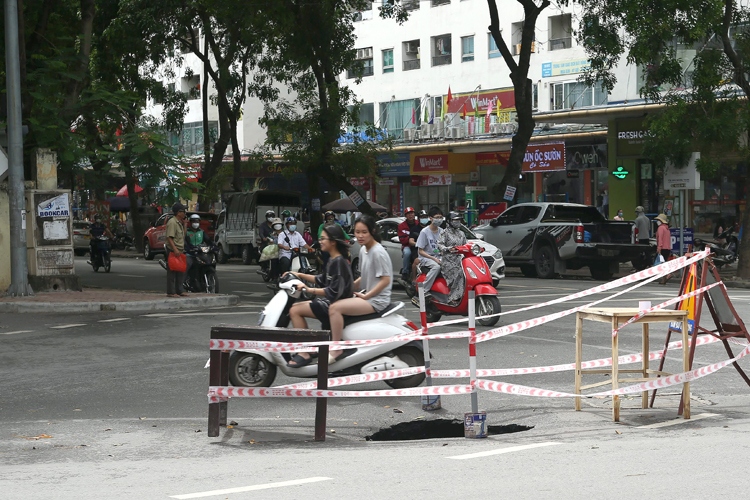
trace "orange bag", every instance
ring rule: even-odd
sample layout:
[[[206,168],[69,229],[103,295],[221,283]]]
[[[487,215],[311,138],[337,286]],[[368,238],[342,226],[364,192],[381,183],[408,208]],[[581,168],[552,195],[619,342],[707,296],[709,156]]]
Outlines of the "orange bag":
[[[182,273],[186,272],[187,268],[187,264],[186,255],[182,253],[178,255],[170,251],[168,259],[168,269],[174,272]]]

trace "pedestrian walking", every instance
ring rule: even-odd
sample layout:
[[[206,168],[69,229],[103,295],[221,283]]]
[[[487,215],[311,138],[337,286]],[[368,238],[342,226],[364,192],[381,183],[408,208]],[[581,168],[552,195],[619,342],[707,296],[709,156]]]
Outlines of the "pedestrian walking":
[[[184,253],[185,235],[185,230],[184,221],[186,217],[186,207],[178,202],[172,206],[173,217],[168,220],[166,227],[166,242],[167,258],[170,252],[178,256]],[[185,273],[171,270],[168,265],[167,274],[167,297],[188,296],[183,287]]]

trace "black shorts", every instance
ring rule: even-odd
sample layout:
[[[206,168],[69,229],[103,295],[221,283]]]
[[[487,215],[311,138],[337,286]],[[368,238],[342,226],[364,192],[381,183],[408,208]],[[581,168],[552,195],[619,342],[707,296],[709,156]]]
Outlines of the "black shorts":
[[[311,301],[310,306],[311,310],[315,316],[321,323],[323,329],[330,329],[329,311],[330,303],[327,299],[323,298],[316,298]]]

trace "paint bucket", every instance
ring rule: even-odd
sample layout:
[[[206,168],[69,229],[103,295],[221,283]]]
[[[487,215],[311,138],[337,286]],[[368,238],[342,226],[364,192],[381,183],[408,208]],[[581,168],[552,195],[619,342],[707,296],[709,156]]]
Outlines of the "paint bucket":
[[[422,411],[433,411],[441,409],[441,403],[440,396],[436,395],[422,395],[421,397]]]
[[[486,412],[482,411],[478,413],[464,413],[464,428],[465,438],[487,438]]]

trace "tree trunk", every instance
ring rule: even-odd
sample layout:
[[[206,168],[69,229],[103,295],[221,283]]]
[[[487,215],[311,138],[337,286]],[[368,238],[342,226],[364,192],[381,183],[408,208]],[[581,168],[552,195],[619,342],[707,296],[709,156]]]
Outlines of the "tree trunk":
[[[750,205],[746,205],[742,218],[743,221],[741,230],[742,236],[738,250],[739,254],[737,270],[737,276],[744,279],[750,279],[750,249],[750,223]]]
[[[316,198],[320,199],[320,177],[317,172],[313,172],[313,169],[308,169],[307,173],[308,189],[311,199]],[[310,232],[313,238],[317,241],[317,229],[323,221],[322,210],[312,210],[311,206],[310,215]]]
[[[125,157],[122,161],[122,166],[125,173],[126,183],[130,208],[129,212],[133,225],[133,236],[135,245],[138,252],[142,254],[144,249],[143,246],[143,235],[145,231],[142,225],[141,217],[139,217],[136,188],[137,180],[130,165],[130,157]]]
[[[518,132],[512,137],[512,147],[507,168],[501,183],[499,192],[504,194],[507,186],[517,186],[527,148],[534,129],[535,123],[532,114],[532,105],[531,92],[532,82],[524,74],[520,83],[514,83],[515,88],[514,92],[516,105],[516,109],[518,114]]]

